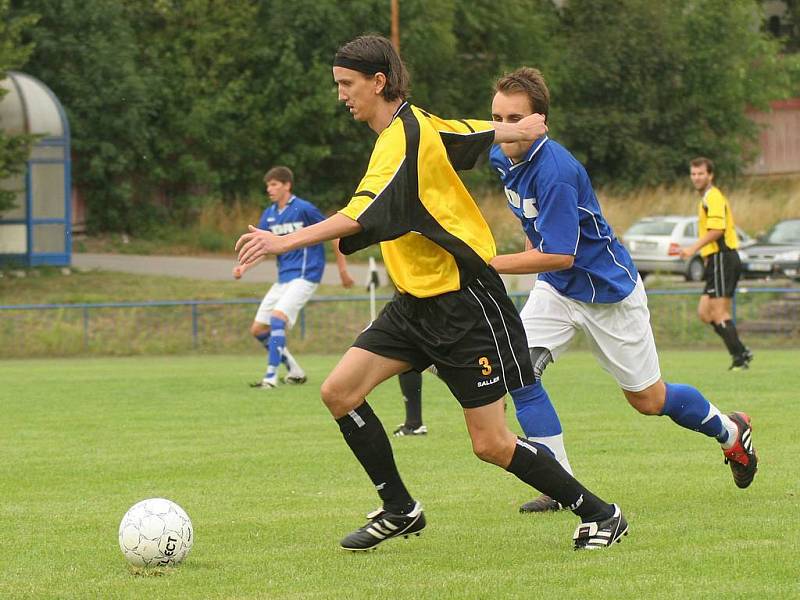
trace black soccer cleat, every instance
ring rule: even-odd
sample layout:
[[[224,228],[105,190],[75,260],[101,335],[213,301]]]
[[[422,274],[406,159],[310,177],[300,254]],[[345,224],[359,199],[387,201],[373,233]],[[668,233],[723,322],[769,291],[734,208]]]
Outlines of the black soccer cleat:
[[[543,494],[519,507],[519,513],[536,513],[562,510],[563,508],[561,504],[547,495]]]
[[[362,527],[342,539],[340,543],[341,548],[351,551],[364,551],[372,549],[385,540],[399,536],[420,535],[421,530],[425,528],[426,522],[421,504],[416,502],[411,512],[405,515],[395,514],[382,510],[376,511],[368,515],[369,521]]]
[[[729,368],[730,371],[737,371],[749,369],[749,364],[753,359],[753,355],[751,351],[747,349],[742,353],[734,356],[731,366]]]
[[[754,359],[754,355],[750,349],[746,348],[745,349],[742,355],[749,367],[750,362]]]
[[[428,432],[427,427],[423,424],[415,428],[406,426],[405,424],[400,424],[393,432],[393,436],[397,437],[412,436],[426,435]]]
[[[573,536],[574,546],[574,550],[592,550],[610,547],[615,542],[621,542],[621,537],[628,534],[628,524],[619,507],[613,503],[614,511],[612,516],[602,521],[581,523],[577,528]]]
[[[729,413],[728,417],[737,425],[738,432],[736,441],[730,449],[724,451],[724,462],[730,465],[735,484],[742,489],[747,488],[752,482],[757,471],[758,458],[752,442],[752,427],[750,423],[750,418],[747,414],[740,412]]]

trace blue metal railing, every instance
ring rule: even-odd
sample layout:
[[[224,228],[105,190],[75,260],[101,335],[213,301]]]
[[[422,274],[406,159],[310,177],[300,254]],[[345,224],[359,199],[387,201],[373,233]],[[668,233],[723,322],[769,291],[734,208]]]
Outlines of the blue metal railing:
[[[217,300],[176,300],[125,302],[83,303],[72,303],[0,305],[0,312],[9,311],[81,310],[82,316],[83,350],[89,349],[91,310],[102,309],[149,308],[172,307],[190,307],[192,349],[197,349],[199,345],[199,320],[201,307],[235,305],[258,305],[261,301],[260,297],[247,299]],[[750,287],[744,286],[737,289],[736,295],[744,295],[770,293],[783,294],[800,292],[800,287]],[[361,302],[369,301],[370,295],[335,295],[314,297],[308,304]],[[693,289],[647,290],[648,296],[700,296],[702,289]],[[517,308],[521,308],[530,292],[518,292],[509,293]],[[304,339],[306,335],[306,313],[305,308],[300,314],[298,322],[300,338]],[[384,302],[392,298],[391,294],[376,295],[376,300]],[[733,302],[733,316],[735,320],[737,303],[735,295]]]

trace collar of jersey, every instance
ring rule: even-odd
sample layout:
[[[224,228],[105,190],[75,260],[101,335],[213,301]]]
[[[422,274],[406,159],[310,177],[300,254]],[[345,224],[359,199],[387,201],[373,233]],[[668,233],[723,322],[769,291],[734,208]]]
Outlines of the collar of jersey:
[[[512,163],[510,159],[508,159],[509,165],[509,170],[511,171],[517,168],[521,165],[532,161],[534,157],[543,146],[549,139],[547,135],[545,135],[532,145],[526,154],[524,158],[520,162],[516,163]]]
[[[402,101],[404,102],[400,105],[392,116],[390,123],[394,121],[394,120],[404,108],[408,106],[408,102],[406,101]]]
[[[295,200],[296,196],[292,194],[286,204],[283,208],[283,209],[278,208],[278,207],[277,203],[275,206],[276,208],[276,212],[280,214]]]

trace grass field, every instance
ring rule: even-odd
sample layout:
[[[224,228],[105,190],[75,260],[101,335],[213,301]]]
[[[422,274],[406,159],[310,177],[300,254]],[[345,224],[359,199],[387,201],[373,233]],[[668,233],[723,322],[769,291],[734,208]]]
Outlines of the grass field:
[[[429,525],[421,537],[387,542],[374,553],[351,555],[338,549],[339,538],[363,523],[364,514],[378,505],[377,497],[318,399],[318,385],[337,359],[331,356],[303,357],[310,384],[269,392],[249,389],[245,383],[259,376],[263,357],[159,357],[0,361],[0,403],[3,426],[0,435],[0,598],[295,598],[796,598],[800,596],[798,519],[800,504],[797,369],[800,352],[759,351],[751,371],[728,374],[726,356],[721,352],[666,352],[661,361],[667,380],[699,384],[722,410],[745,409],[751,413],[762,467],[751,489],[736,489],[715,443],[678,427],[665,418],[644,418],[628,408],[614,385],[585,352],[571,353],[548,371],[546,384],[561,414],[572,465],[585,484],[625,509],[631,534],[608,552],[575,553],[570,546],[576,520],[571,514],[519,515],[516,508],[532,494],[517,478],[473,458],[458,405],[437,379],[425,374],[424,413],[430,436],[392,440],[398,464],[412,493],[425,504]],[[197,541],[186,563],[159,576],[136,575],[128,568],[117,546],[117,528],[122,515],[136,500],[161,495],[180,503],[192,517]],[[378,388],[370,401],[388,429],[402,420],[403,408],[395,380]],[[519,430],[509,410],[511,428]]]

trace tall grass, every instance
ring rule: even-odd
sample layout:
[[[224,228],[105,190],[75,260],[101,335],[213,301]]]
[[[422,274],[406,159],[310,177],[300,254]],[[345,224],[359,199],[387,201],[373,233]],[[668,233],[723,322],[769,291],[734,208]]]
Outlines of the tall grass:
[[[228,203],[212,198],[202,199],[193,212],[194,218],[190,223],[164,225],[147,240],[116,236],[102,236],[81,241],[76,245],[76,251],[90,251],[152,254],[192,254],[199,253],[230,254],[233,241],[246,230],[249,224],[256,224],[268,201],[265,197],[243,199]],[[731,203],[737,225],[753,236],[762,233],[778,220],[800,216],[800,178],[788,179],[747,178],[729,186],[722,183],[721,188]],[[637,220],[645,216],[670,214],[687,215],[696,214],[698,196],[687,183],[625,191],[609,188],[597,190],[603,213],[616,233],[620,235]],[[505,197],[499,188],[492,186],[473,189],[473,194],[493,231],[500,252],[516,252],[523,248],[524,238],[516,219],[508,209]],[[361,252],[360,257],[377,255],[377,251]]]
[[[751,235],[759,235],[781,219],[800,218],[800,178],[790,179],[758,179],[752,178],[738,182],[735,186],[728,187],[721,185],[722,192],[728,197],[737,225]],[[610,189],[600,189],[597,193],[604,215],[616,233],[620,235],[640,218],[653,215],[693,215],[697,212],[698,194],[688,185],[674,185],[625,191]],[[521,246],[523,238],[517,220],[507,208],[505,198],[500,191],[484,190],[475,194],[480,206],[496,237],[499,249],[511,249],[516,246]]]

